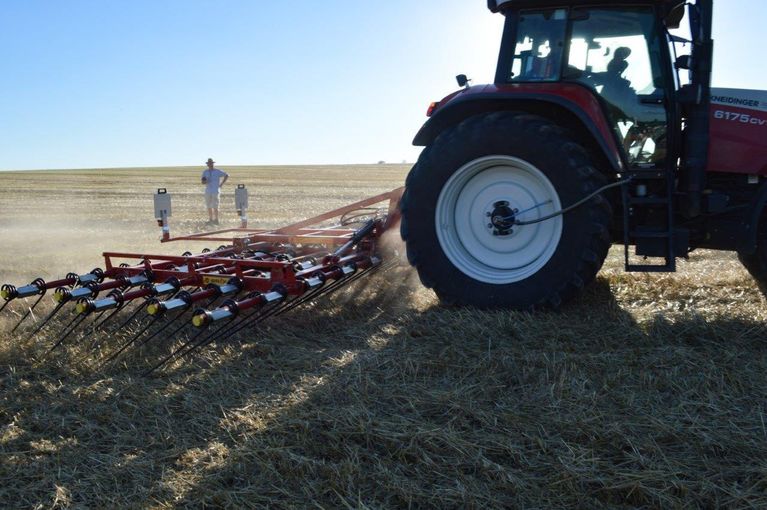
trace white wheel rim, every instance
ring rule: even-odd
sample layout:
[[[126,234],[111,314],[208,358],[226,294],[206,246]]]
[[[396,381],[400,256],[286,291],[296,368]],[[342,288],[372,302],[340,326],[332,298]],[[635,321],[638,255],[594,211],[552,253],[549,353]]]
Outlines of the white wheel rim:
[[[437,235],[444,253],[457,269],[473,279],[492,284],[506,284],[521,281],[535,274],[551,259],[560,241],[563,220],[561,216],[530,225],[512,225],[510,234],[494,225],[488,214],[498,210],[497,204],[504,201],[519,212],[514,215],[520,221],[529,221],[541,218],[562,209],[558,194],[546,175],[528,162],[511,156],[495,155],[473,160],[457,170],[446,183],[438,197],[435,214]]]

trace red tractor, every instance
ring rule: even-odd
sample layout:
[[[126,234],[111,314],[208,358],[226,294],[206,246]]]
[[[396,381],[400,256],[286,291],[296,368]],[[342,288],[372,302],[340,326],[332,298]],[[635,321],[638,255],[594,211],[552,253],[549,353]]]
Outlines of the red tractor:
[[[429,118],[413,142],[426,147],[409,175],[401,205],[401,232],[411,264],[417,268],[421,281],[447,303],[528,310],[561,305],[595,278],[612,243],[624,244],[626,271],[674,272],[676,259],[697,248],[734,250],[764,291],[767,284],[767,248],[763,216],[767,195],[767,91],[710,89],[712,58],[712,0],[609,0],[488,0],[490,11],[503,13],[506,20],[494,84],[469,86],[465,75],[457,76],[461,89],[429,107]],[[672,33],[683,23],[689,27],[690,40]]]

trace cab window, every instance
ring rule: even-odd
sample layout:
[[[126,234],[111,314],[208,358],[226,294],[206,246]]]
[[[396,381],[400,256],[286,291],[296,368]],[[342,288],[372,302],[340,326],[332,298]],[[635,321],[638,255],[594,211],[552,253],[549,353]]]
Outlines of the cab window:
[[[665,159],[666,127],[666,113],[664,105],[663,81],[660,60],[660,42],[655,34],[655,20],[652,9],[638,7],[616,10],[607,8],[573,9],[570,15],[572,20],[571,37],[568,43],[568,54],[563,79],[577,81],[595,90],[602,98],[608,109],[608,114],[619,138],[623,143],[630,163],[645,166],[659,165]]]
[[[526,82],[555,81],[560,80],[567,20],[567,11],[563,9],[552,9],[543,11],[521,11],[517,27],[517,37],[509,81],[513,82],[522,81]]]

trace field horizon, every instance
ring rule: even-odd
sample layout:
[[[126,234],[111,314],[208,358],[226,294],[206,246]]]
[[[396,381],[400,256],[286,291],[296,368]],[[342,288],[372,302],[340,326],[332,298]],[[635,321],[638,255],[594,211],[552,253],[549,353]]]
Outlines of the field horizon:
[[[207,167],[203,164],[197,165],[142,166],[95,167],[75,168],[66,168],[0,169],[0,173],[52,172],[72,172],[137,171],[149,170],[156,171],[178,171],[197,170],[201,172]],[[225,169],[281,168],[289,170],[329,168],[355,168],[397,166],[413,166],[411,162],[396,163],[383,161],[374,163],[358,163],[336,164],[328,163],[306,164],[289,164],[291,163],[266,165],[252,164],[244,164],[230,165],[215,163],[218,168]]]
[[[48,351],[66,322],[65,317],[30,338],[30,325],[10,332],[24,309],[15,302],[0,314],[0,507],[29,508],[126,507],[367,508],[410,507],[467,508],[767,508],[767,336],[765,300],[734,254],[695,250],[674,274],[623,273],[622,248],[615,246],[593,285],[559,311],[535,314],[443,307],[404,262],[342,291],[213,344],[197,355],[146,378],[141,373],[190,337],[187,330],[127,351],[115,364],[103,360],[143,325],[138,322],[88,338],[75,335],[54,352]],[[195,243],[159,243],[160,231],[153,218],[152,193],[163,186],[173,194],[172,234],[201,230],[206,220],[199,177],[203,167],[6,171],[0,201],[0,283],[25,284],[37,277],[52,279],[102,266],[102,251],[181,254],[206,247]],[[221,200],[224,226],[237,226],[231,194],[235,184],[246,184],[250,192],[250,225],[275,228],[403,185],[410,164],[221,167],[232,174]],[[402,248],[395,231],[386,256],[402,261]],[[44,312],[54,306],[46,296]]]

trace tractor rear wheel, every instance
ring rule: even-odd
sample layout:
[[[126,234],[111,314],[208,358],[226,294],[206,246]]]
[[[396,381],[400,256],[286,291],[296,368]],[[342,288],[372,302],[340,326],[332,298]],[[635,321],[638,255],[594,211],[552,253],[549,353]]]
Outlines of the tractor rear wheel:
[[[424,151],[408,176],[401,206],[402,213],[401,234],[406,243],[409,262],[417,268],[422,284],[433,289],[444,303],[489,308],[499,307],[526,310],[558,306],[572,297],[586,284],[592,281],[601,267],[610,245],[609,226],[611,211],[608,201],[600,195],[568,213],[535,223],[521,225],[555,213],[589,195],[605,184],[605,178],[595,170],[587,151],[570,137],[565,130],[542,117],[518,112],[499,112],[472,117],[444,132]]]

